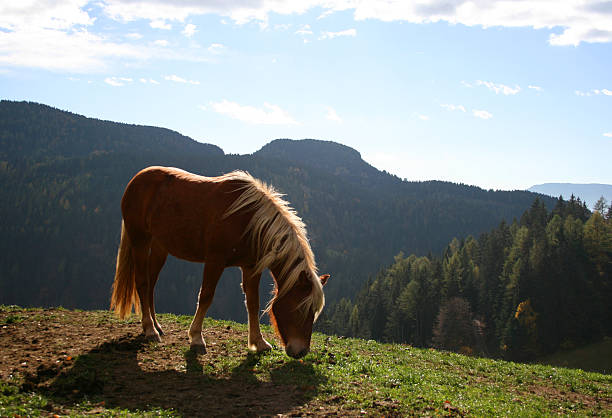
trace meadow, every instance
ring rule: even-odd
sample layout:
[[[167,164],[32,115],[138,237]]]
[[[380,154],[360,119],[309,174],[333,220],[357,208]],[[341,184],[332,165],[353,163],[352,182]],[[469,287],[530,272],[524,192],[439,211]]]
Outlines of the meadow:
[[[159,316],[166,333],[161,344],[149,342],[142,337],[136,317],[123,321],[106,311],[77,311],[60,308],[28,309],[15,306],[0,306],[0,416],[198,416],[240,415],[245,416],[297,415],[434,416],[520,416],[549,415],[608,416],[612,414],[612,376],[579,370],[533,364],[522,364],[467,356],[430,349],[418,349],[404,344],[383,344],[372,341],[313,334],[311,352],[301,360],[292,360],[277,346],[270,352],[252,355],[246,348],[246,324],[205,319],[205,336],[208,346],[206,354],[189,351],[187,332],[191,317],[165,314]],[[278,345],[270,329],[264,326],[264,337]]]

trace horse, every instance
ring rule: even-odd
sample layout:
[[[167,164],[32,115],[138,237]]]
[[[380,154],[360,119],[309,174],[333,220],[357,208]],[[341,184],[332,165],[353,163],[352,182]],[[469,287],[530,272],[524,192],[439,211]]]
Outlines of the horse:
[[[212,301],[217,283],[225,267],[236,266],[241,269],[243,290],[248,316],[248,349],[257,352],[271,350],[271,345],[262,337],[259,321],[259,283],[263,270],[269,269],[275,284],[273,295],[265,310],[287,354],[294,358],[304,357],[309,351],[313,324],[323,309],[325,301],[323,288],[330,275],[318,276],[315,260],[307,236],[305,225],[283,196],[272,187],[243,171],[235,171],[216,177],[199,176],[177,168],[152,166],[137,173],[127,185],[121,201],[122,225],[110,307],[123,319],[134,311],[141,314],[141,322],[145,338],[160,342],[163,331],[155,316],[154,287],[168,254],[184,260],[204,263],[204,271],[195,314],[188,332],[191,349],[206,353],[206,344],[202,334],[203,320]]]

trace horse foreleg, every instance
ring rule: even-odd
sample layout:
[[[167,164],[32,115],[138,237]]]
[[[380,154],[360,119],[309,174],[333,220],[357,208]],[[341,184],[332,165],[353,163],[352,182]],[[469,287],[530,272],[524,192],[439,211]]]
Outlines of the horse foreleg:
[[[160,335],[165,335],[159,323],[156,318],[154,299],[154,289],[159,276],[160,271],[165,263],[168,254],[166,250],[154,241],[152,243],[148,269],[149,276],[148,293],[149,307],[154,327]]]
[[[149,288],[148,261],[150,249],[150,244],[146,243],[149,245],[144,245],[133,248],[136,287],[139,298],[142,317],[141,321],[144,333],[146,338],[156,341],[161,342],[161,337],[156,329],[151,315],[151,311],[149,295]]]
[[[253,351],[260,352],[272,349],[271,346],[263,337],[260,329],[259,314],[259,284],[261,276],[261,273],[256,273],[253,269],[242,268],[242,287],[246,297],[246,301],[245,302],[248,314],[248,348]]]
[[[193,318],[188,334],[191,342],[190,343],[191,348],[205,352],[206,346],[202,334],[203,321],[206,313],[213,299],[214,293],[219,279],[225,267],[223,264],[217,264],[210,262],[205,263],[202,284],[200,290],[196,312]]]

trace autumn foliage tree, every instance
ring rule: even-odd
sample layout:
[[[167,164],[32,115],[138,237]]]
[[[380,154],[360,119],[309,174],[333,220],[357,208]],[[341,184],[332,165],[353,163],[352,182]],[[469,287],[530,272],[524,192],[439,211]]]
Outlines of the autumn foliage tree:
[[[442,305],[436,319],[436,323],[433,332],[433,345],[437,348],[469,354],[473,352],[476,341],[475,337],[477,332],[474,326],[471,309],[467,300],[459,297],[453,297]]]

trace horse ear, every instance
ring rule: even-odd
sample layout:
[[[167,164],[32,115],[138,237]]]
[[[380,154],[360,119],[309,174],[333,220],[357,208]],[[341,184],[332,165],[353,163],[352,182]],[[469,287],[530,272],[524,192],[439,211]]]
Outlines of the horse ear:
[[[325,274],[321,276],[320,275],[320,279],[321,283],[323,287],[327,282],[330,277],[330,275],[329,274]]]

